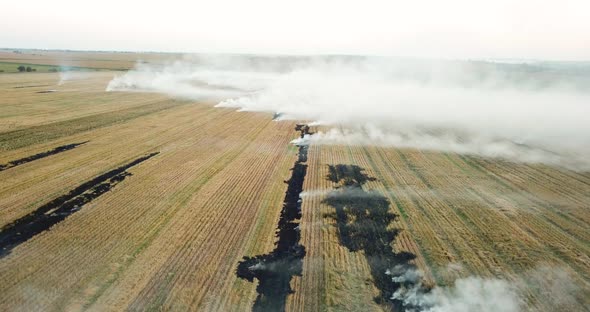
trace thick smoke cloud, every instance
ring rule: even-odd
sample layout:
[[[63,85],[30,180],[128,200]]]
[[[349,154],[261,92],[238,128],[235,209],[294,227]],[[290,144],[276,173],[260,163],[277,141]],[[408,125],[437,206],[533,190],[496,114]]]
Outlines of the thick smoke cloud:
[[[233,107],[245,111],[265,111],[278,113],[278,119],[299,119],[309,121],[316,125],[336,126],[330,130],[316,133],[297,144],[361,144],[405,147],[452,152],[500,158],[514,161],[555,165],[581,171],[590,171],[590,91],[590,68],[587,64],[547,63],[504,64],[493,62],[395,60],[388,58],[335,57],[297,58],[228,57],[202,57],[175,63],[161,68],[140,64],[137,69],[111,81],[107,90],[147,90],[196,99],[207,98],[220,99],[219,107]]]
[[[393,295],[392,299],[401,301],[407,312],[469,312],[473,311],[486,312],[519,312],[523,304],[515,287],[505,280],[499,279],[487,279],[472,276],[465,278],[457,279],[451,287],[436,287],[427,290],[421,283],[422,275],[418,270],[402,268],[395,268],[386,273],[392,276],[393,281],[402,285]]]
[[[393,281],[402,285],[393,295],[392,299],[401,301],[406,311],[413,312],[466,312],[470,311],[491,312],[516,312],[529,310],[532,302],[527,302],[532,294],[536,298],[534,301],[542,300],[544,305],[535,308],[545,311],[574,311],[580,309],[578,298],[583,297],[583,292],[574,284],[571,274],[563,267],[558,267],[545,264],[522,273],[510,280],[498,278],[486,278],[475,276],[457,279],[452,285],[444,287],[438,286],[431,288],[426,287],[422,284],[423,276],[419,270],[399,266],[385,272],[391,277]]]
[[[166,65],[155,65],[139,62],[134,69],[110,81],[106,89],[108,91],[145,91],[163,93],[178,97],[190,99],[203,99],[220,100],[242,95],[264,88],[271,80],[276,79],[278,73],[269,71],[259,70],[255,67],[240,63],[232,58],[210,56],[208,57],[193,58],[187,57],[183,60],[170,63]]]

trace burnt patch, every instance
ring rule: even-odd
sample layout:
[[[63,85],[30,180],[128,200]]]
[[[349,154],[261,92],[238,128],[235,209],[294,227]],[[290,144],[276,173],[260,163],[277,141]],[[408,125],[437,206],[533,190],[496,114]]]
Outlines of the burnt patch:
[[[84,183],[73,189],[67,194],[59,197],[45,204],[38,208],[33,212],[3,227],[0,233],[0,258],[9,254],[13,248],[55,225],[82,208],[86,204],[105,193],[132,174],[126,171],[126,170],[158,154],[158,151],[139,158],[131,162],[94,178]]]
[[[11,161],[5,164],[0,164],[0,171],[1,171],[36,160],[53,155],[73,149],[79,146],[88,142],[89,141],[84,141],[86,142],[76,143],[70,144],[57,147],[51,150],[36,154],[23,158]]]
[[[307,170],[307,146],[299,146],[298,157],[293,167],[290,179],[284,182],[288,184],[276,234],[278,238],[275,249],[267,254],[250,257],[245,257],[238,264],[236,275],[251,282],[255,279],[259,281],[257,288],[258,295],[253,307],[252,311],[284,311],[287,296],[293,292],[290,283],[293,276],[301,276],[303,268],[303,259],[306,253],[305,247],[300,244],[299,220],[301,219],[301,200],[299,196],[303,189],[303,185]],[[309,133],[309,127],[305,125],[298,125],[295,129],[301,133],[301,137]]]
[[[303,163],[307,162],[308,146],[309,145],[299,145],[298,156],[298,161],[299,163]],[[310,127],[306,124],[297,124],[295,128],[295,130],[300,132],[300,138],[303,138],[302,139],[306,136],[313,134],[310,130]]]
[[[300,137],[302,138],[306,135],[310,135],[314,133],[310,132],[310,128],[309,125],[305,124],[296,124],[295,130],[300,132]]]
[[[21,86],[17,86],[13,87],[16,89],[27,88],[39,87],[42,87],[51,86],[47,84],[43,84],[45,85],[33,85]]]
[[[335,220],[339,235],[340,244],[352,252],[363,251],[370,268],[374,284],[380,291],[380,295],[373,299],[378,303],[386,306],[392,311],[403,311],[410,308],[398,300],[392,299],[394,293],[401,287],[406,287],[406,282],[394,282],[390,273],[392,268],[403,269],[403,272],[395,272],[400,275],[407,271],[416,269],[411,260],[415,259],[415,255],[408,252],[396,252],[393,248],[393,243],[399,233],[399,229],[392,229],[390,225],[398,216],[390,211],[390,201],[378,192],[363,189],[363,183],[377,180],[367,175],[360,166],[339,164],[337,165],[329,165],[329,172],[326,178],[330,181],[338,184],[335,189],[328,193],[323,202],[335,208],[334,213],[327,215]]]
[[[329,171],[326,177],[331,182],[339,184],[343,186],[351,186],[360,188],[364,184],[370,181],[376,181],[376,178],[370,177],[365,173],[363,168],[355,165],[348,165],[339,164],[335,165],[329,165]]]

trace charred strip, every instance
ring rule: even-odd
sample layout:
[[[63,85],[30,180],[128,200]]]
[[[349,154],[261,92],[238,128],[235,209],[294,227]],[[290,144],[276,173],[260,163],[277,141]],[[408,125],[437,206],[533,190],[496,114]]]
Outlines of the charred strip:
[[[395,298],[394,294],[402,287],[409,287],[408,283],[417,284],[418,280],[402,282],[397,282],[391,277],[397,277],[416,268],[412,261],[416,256],[412,253],[401,251],[395,251],[392,246],[400,231],[389,226],[398,216],[390,211],[390,202],[386,197],[377,192],[363,189],[363,185],[370,181],[376,181],[376,179],[367,175],[360,166],[339,164],[337,165],[329,165],[329,172],[326,179],[339,185],[327,195],[323,202],[336,210],[329,216],[335,219],[339,235],[340,244],[352,252],[363,251],[370,268],[373,282],[380,291],[380,295],[374,298],[375,302],[386,307],[391,311],[414,311],[415,307],[406,305],[400,300]]]
[[[0,164],[0,171],[1,171],[36,160],[53,155],[73,149],[90,141],[84,141],[86,142],[76,143],[70,144],[57,147],[51,150],[40,153],[34,155],[19,159],[11,161],[5,164]]]
[[[16,89],[27,88],[40,87],[51,86],[47,84],[44,85],[33,85],[21,86],[17,86],[13,87]]]
[[[13,248],[42,232],[47,230],[52,226],[62,221],[69,216],[79,210],[86,204],[105,193],[132,174],[126,171],[126,170],[158,154],[158,152],[155,152],[139,158],[127,164],[105,173],[97,177],[78,186],[65,195],[61,196],[38,208],[33,212],[5,226],[0,232],[0,258],[8,255]]]
[[[251,282],[258,278],[259,283],[257,289],[258,295],[253,307],[253,311],[284,311],[287,296],[293,292],[289,284],[293,276],[301,276],[303,269],[303,259],[306,253],[305,247],[300,244],[299,220],[301,219],[301,200],[299,196],[303,189],[303,185],[307,170],[307,165],[303,163],[307,161],[307,146],[299,146],[298,158],[295,163],[289,180],[284,182],[288,184],[282,208],[276,235],[278,239],[275,249],[271,253],[252,257],[245,257],[239,262],[236,275]],[[297,125],[296,130],[301,132],[302,137],[309,133],[309,127],[305,125]]]

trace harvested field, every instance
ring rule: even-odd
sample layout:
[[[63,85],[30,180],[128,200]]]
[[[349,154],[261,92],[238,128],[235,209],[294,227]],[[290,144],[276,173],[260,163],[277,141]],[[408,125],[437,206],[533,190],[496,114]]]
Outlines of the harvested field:
[[[308,174],[304,188],[308,192],[303,198],[301,241],[307,251],[302,275],[295,280],[294,294],[288,304],[291,310],[388,310],[387,305],[395,302],[383,302],[385,269],[375,270],[375,252],[370,243],[377,239],[388,244],[380,255],[393,252],[407,255],[398,260],[392,253],[385,258],[401,264],[407,261],[424,272],[426,287],[451,285],[455,279],[472,275],[507,279],[517,285],[530,311],[585,311],[590,305],[588,300],[590,272],[588,210],[590,187],[589,175],[540,165],[526,165],[459,155],[377,147],[345,146],[311,146]],[[572,291],[566,295],[567,301],[561,300],[562,292],[547,292],[556,278],[549,272],[542,273],[543,277],[536,276],[546,267],[555,268],[568,277],[566,283]],[[390,207],[377,216],[364,215],[362,207],[375,200],[373,207]],[[347,164],[348,172],[355,173],[349,178],[336,173],[340,164]],[[346,196],[337,196],[347,184],[360,189]],[[373,221],[390,219],[392,224],[384,225]],[[355,203],[354,198],[363,198]]]
[[[84,102],[100,101],[102,105],[85,107],[76,101],[68,107],[59,93],[45,94],[42,102],[32,101],[26,105],[40,113],[36,120],[25,118],[30,111],[19,110],[20,103],[3,103],[7,108],[14,107],[14,115],[4,117],[8,120],[27,120],[16,130],[0,132],[5,143],[1,157],[3,164],[74,142],[90,141],[75,148],[1,171],[1,223],[4,234],[14,221],[24,217],[56,198],[61,198],[83,183],[154,151],[160,152],[159,156],[127,169],[132,175],[118,182],[117,186],[82,206],[80,210],[14,248],[0,261],[2,292],[0,306],[4,309],[68,309],[113,307],[185,306],[215,305],[229,307],[256,295],[254,284],[235,285],[235,265],[248,252],[263,253],[273,250],[274,232],[286,186],[282,181],[288,178],[290,168],[298,152],[287,143],[297,135],[293,131],[294,124],[273,122],[268,114],[243,114],[224,109],[215,109],[211,105],[165,99],[161,96],[149,94],[104,94],[104,99],[88,88],[88,79],[65,84],[72,96]],[[103,78],[102,88],[110,78],[99,73],[90,80]],[[17,90],[34,99],[28,88],[5,90]],[[144,105],[163,104],[156,109],[145,110]],[[33,289],[39,295],[32,298],[24,289]],[[69,117],[59,116],[56,110],[68,111]],[[54,287],[58,275],[62,277],[59,289]],[[259,175],[260,164],[270,169]],[[40,140],[32,133],[41,133],[47,136]],[[15,101],[23,101],[21,95],[13,94]],[[89,120],[95,121],[97,126],[89,127]],[[264,223],[265,217],[274,222]]]
[[[278,225],[276,247],[271,253],[252,257],[245,257],[239,263],[236,273],[238,277],[253,282],[256,278],[258,282],[257,290],[258,294],[252,310],[255,311],[284,311],[287,297],[293,291],[290,285],[292,277],[301,274],[303,260],[305,256],[305,247],[299,244],[300,238],[299,220],[301,219],[301,201],[300,197],[307,169],[306,163],[308,146],[304,145],[298,147],[298,158],[291,169],[292,174],[289,180],[284,182],[288,184]],[[309,126],[298,124],[295,129],[299,131],[301,138],[309,134]]]
[[[62,221],[70,215],[80,209],[91,201],[110,190],[110,189],[130,175],[126,170],[158,154],[159,153],[155,152],[137,159],[125,165],[103,174],[76,187],[65,195],[61,196],[38,208],[33,212],[3,227],[0,237],[0,257],[6,255],[13,248],[40,233],[47,230],[54,225]]]
[[[401,300],[391,299],[395,291],[413,286],[410,282],[391,280],[394,269],[421,272],[421,292],[437,287],[452,287],[455,280],[472,276],[503,279],[514,287],[530,311],[587,311],[590,303],[590,174],[542,165],[532,165],[447,153],[349,144],[293,146],[291,140],[318,130],[289,121],[273,121],[273,113],[237,112],[233,109],[215,108],[213,103],[169,98],[160,94],[136,92],[104,92],[106,84],[118,73],[106,70],[85,73],[60,85],[59,73],[0,74],[0,236],[0,310],[94,311],[147,310],[257,311],[402,311],[408,308]],[[126,54],[70,54],[73,67],[128,68],[136,59]],[[0,61],[10,59],[52,65],[58,52],[10,55],[1,52]]]
[[[75,148],[80,145],[87,143],[88,142],[83,142],[79,143],[74,143],[61,146],[55,148],[51,150],[43,152],[29,156],[19,159],[10,161],[5,164],[0,164],[0,171],[6,170],[10,168],[30,162],[39,159],[53,155],[59,153]]]
[[[8,50],[0,50],[0,69],[6,67],[5,72],[8,73],[15,70],[18,65],[32,66],[39,68],[39,72],[46,71],[51,68],[61,67],[77,69],[96,69],[119,70],[126,70],[132,68],[138,60],[158,64],[178,57],[178,54],[166,53],[129,53],[123,52],[119,53],[105,52],[76,52],[60,51],[28,50],[18,51],[18,53]]]

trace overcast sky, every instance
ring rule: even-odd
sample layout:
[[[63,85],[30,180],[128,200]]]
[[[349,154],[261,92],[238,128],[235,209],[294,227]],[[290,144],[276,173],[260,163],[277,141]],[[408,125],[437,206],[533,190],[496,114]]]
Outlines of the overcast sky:
[[[367,54],[461,59],[468,58],[499,58],[573,60],[590,60],[590,0],[478,0],[330,1],[268,1],[264,0],[244,1],[183,1],[177,0],[155,1],[104,0],[98,1],[34,0],[5,1],[2,5],[3,14],[0,20],[0,47],[64,49],[245,53],[294,54]]]

